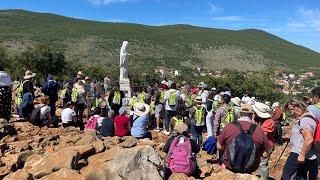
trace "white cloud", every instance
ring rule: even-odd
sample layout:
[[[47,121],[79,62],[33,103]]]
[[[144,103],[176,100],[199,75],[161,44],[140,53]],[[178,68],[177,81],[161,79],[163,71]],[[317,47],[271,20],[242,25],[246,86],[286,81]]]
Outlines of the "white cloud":
[[[309,24],[308,25],[318,31],[320,31],[320,10],[318,9],[306,9],[303,7],[298,10],[300,11],[298,11],[301,16],[302,20],[307,21],[305,22]]]
[[[240,21],[244,21],[244,18],[240,16],[221,16],[217,17],[212,17],[211,19],[214,21],[234,21],[232,22]]]
[[[306,31],[308,27],[307,24],[306,24],[302,22],[290,22],[286,24],[285,27],[287,31],[292,32],[302,32]]]
[[[223,11],[223,8],[219,7],[211,2],[208,3],[208,4],[210,8],[210,13],[218,13]]]
[[[296,16],[294,20],[290,19],[292,20],[288,23],[286,25],[289,31],[301,32],[310,31],[320,31],[320,10],[318,9],[306,9],[303,7],[301,7],[297,12],[297,18]]]
[[[89,2],[95,5],[106,5],[118,3],[124,3],[128,1],[129,0],[88,0]]]

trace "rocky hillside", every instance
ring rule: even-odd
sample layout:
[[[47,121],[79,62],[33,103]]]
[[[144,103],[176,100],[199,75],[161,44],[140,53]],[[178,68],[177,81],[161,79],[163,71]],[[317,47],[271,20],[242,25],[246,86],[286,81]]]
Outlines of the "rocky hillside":
[[[0,133],[0,179],[10,180],[15,179],[24,179],[28,180],[37,179],[49,180],[58,179],[88,179],[92,180],[119,179],[153,179],[151,180],[163,179],[163,166],[165,154],[162,150],[167,137],[161,132],[152,132],[153,138],[153,142],[147,139],[137,140],[132,137],[110,137],[104,138],[98,137],[94,132],[81,132],[75,128],[39,128],[34,126],[27,122],[20,122],[12,119],[10,123],[1,120]],[[209,180],[232,179],[237,180],[246,179],[259,179],[255,175],[239,174],[235,174],[226,170],[222,170],[217,166],[213,164],[213,157],[202,151],[197,155],[197,162],[200,168],[199,177],[190,177],[180,174],[173,174],[169,179],[175,180],[200,178]],[[273,178],[280,179],[283,165],[288,155],[288,149],[282,157],[277,168],[273,168],[274,163],[279,156],[283,147],[276,147],[270,161],[270,173]]]
[[[186,25],[175,25],[155,27],[135,24],[119,23],[111,23],[91,21],[70,18],[52,14],[31,12],[20,10],[2,10],[0,13],[0,45],[7,47],[12,55],[23,50],[29,45],[40,43],[51,45],[56,47],[64,51],[66,59],[71,62],[79,61],[84,65],[88,64],[106,68],[113,68],[118,66],[118,61],[119,51],[122,41],[126,40],[130,42],[130,47],[129,51],[132,55],[130,58],[130,68],[135,69],[152,70],[158,66],[162,66],[182,70],[197,67],[203,67],[208,70],[224,69],[251,70],[259,70],[267,68],[271,68],[282,67],[288,69],[315,68],[319,64],[320,54],[304,47],[296,45],[266,32],[252,29],[236,31],[220,29],[203,28]]]

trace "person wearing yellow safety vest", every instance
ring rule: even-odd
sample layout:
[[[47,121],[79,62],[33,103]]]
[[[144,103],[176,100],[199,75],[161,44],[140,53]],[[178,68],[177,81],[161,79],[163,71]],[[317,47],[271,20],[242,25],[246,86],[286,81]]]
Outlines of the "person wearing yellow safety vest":
[[[16,104],[18,108],[19,106],[19,115],[21,118],[24,117],[23,114],[28,114],[32,112],[28,112],[22,113],[21,109],[21,105],[23,101],[23,97],[25,94],[29,94],[26,97],[31,95],[30,99],[34,100],[34,87],[32,82],[32,78],[36,76],[36,74],[31,72],[30,70],[29,70],[25,72],[25,76],[23,78],[24,80],[20,82],[20,83],[16,91]],[[28,104],[28,102],[23,102],[26,104]],[[30,110],[31,111],[32,107]],[[29,109],[28,107],[27,109]]]
[[[184,119],[181,115],[180,111],[176,111],[176,113],[174,117],[172,117],[171,122],[171,128],[173,128],[173,129],[177,126],[181,124],[185,123],[184,120]]]
[[[227,114],[226,108],[227,110],[231,109],[230,105],[229,105],[231,100],[231,96],[227,94],[223,94],[221,100],[222,98],[222,103],[220,107],[217,110],[215,115],[214,122],[213,132],[215,137],[221,132],[223,128],[227,123],[225,120],[227,116],[228,112]]]
[[[169,135],[170,135],[170,133],[173,129],[170,128],[170,122],[171,118],[175,115],[175,113],[177,110],[178,105],[178,101],[180,98],[180,91],[178,91],[175,83],[172,83],[170,89],[167,91],[166,92],[164,97],[165,101],[165,111],[166,109],[165,118],[165,129],[164,134]]]
[[[142,102],[146,102],[146,97],[147,95],[142,89],[140,93],[138,93],[137,99],[138,97],[138,101],[142,103]]]
[[[203,105],[201,96],[197,96],[195,100],[196,105],[191,108],[190,111],[191,125],[191,129],[192,139],[196,141],[198,145],[201,145],[202,143],[202,135],[203,129],[205,125],[205,108],[201,105]]]
[[[125,96],[122,90],[121,92],[120,89],[119,85],[116,85],[110,93],[108,99],[109,104],[111,108],[116,114],[117,115],[119,114],[119,110],[122,106],[122,100]]]
[[[28,71],[25,72],[25,77],[24,75],[23,79],[18,86],[18,88],[16,90],[16,94],[17,96],[16,101],[16,105],[18,106],[22,103],[23,99],[23,95],[27,93],[31,93],[33,97],[31,98],[34,98],[34,87],[32,82],[32,78],[36,76],[36,74],[28,70]]]
[[[65,106],[68,102],[73,102],[73,104],[75,104],[78,98],[78,90],[74,87],[73,86],[72,82],[70,82],[66,84],[64,89],[63,89],[59,92],[59,96],[61,100],[62,99]]]
[[[163,111],[163,105],[165,101],[164,96],[165,98],[165,87],[167,87],[162,84],[160,84],[157,91],[155,93],[155,103],[156,107],[155,112],[156,123],[156,127],[155,131],[159,131],[158,132],[162,129],[160,128],[161,118],[162,117],[161,115]]]
[[[129,101],[129,106],[131,111],[133,112],[135,108],[137,103],[138,103],[138,99],[135,93],[133,96]]]

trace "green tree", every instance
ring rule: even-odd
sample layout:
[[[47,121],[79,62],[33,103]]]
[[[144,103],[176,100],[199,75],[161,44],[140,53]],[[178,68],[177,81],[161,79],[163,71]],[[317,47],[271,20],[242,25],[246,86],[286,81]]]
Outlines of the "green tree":
[[[33,71],[37,73],[39,78],[45,78],[48,74],[52,74],[58,76],[62,76],[66,67],[66,63],[64,53],[52,47],[44,45],[38,45],[34,46],[29,46],[21,55],[16,58],[20,63],[20,66],[24,69]]]

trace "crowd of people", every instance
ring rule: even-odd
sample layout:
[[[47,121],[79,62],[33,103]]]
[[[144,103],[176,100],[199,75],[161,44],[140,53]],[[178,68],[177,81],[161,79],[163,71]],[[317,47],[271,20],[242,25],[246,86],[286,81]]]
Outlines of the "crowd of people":
[[[288,114],[293,116],[293,127],[290,140],[291,151],[283,170],[282,179],[288,180],[294,177],[298,179],[316,179],[318,171],[319,146],[320,130],[319,126],[320,114],[320,87],[316,87],[312,92],[312,97],[306,98],[302,101],[291,99],[282,106],[277,102],[263,102],[254,97],[249,97],[249,92],[240,97],[234,97],[229,89],[218,93],[215,87],[210,88],[203,82],[195,86],[185,83],[177,84],[171,81],[164,80],[154,85],[132,92],[133,96],[128,98],[118,85],[111,86],[111,80],[108,75],[102,83],[91,79],[79,71],[74,79],[66,83],[61,83],[54,80],[54,76],[48,74],[47,81],[38,88],[33,85],[33,78],[37,75],[28,70],[20,82],[12,82],[10,77],[0,66],[0,118],[10,120],[12,108],[12,96],[15,100],[15,106],[21,120],[29,121],[38,126],[58,127],[59,125],[67,128],[71,126],[78,127],[82,130],[92,130],[103,136],[132,136],[138,139],[148,138],[152,140],[151,130],[167,135],[168,139],[163,149],[167,154],[165,169],[167,175],[173,172],[184,173],[188,175],[193,175],[197,173],[196,156],[201,147],[214,157],[215,161],[220,168],[225,168],[238,173],[251,173],[257,171],[262,179],[269,179],[269,168],[268,161],[276,145],[281,145],[285,143],[282,137],[282,126],[288,122]],[[56,107],[62,108],[61,115],[57,116]],[[88,117],[84,116],[86,110]]]

